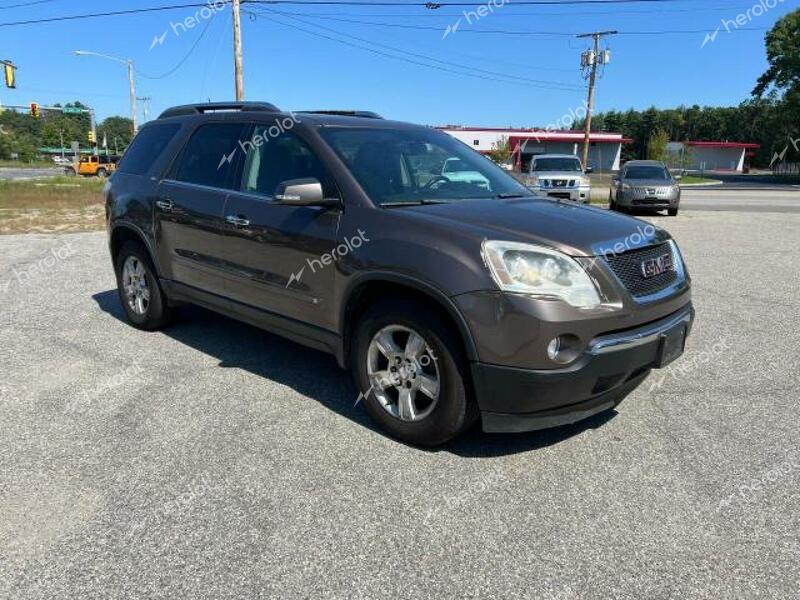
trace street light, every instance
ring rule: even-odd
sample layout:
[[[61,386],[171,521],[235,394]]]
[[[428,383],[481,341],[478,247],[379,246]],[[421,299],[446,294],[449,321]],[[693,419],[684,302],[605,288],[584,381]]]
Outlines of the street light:
[[[137,131],[137,117],[133,62],[131,59],[124,59],[113,56],[90,51],[75,50],[73,54],[80,56],[95,56],[115,61],[127,65],[128,72],[131,112],[131,117],[134,136]]]

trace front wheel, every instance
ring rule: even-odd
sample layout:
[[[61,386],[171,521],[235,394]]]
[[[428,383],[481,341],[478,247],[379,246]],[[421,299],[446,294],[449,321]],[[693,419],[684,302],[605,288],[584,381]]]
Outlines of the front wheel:
[[[669,216],[673,216],[673,217],[678,215],[679,210],[676,206],[676,208],[671,208],[667,211]]]
[[[384,301],[371,307],[362,318],[355,331],[352,370],[367,412],[382,428],[403,441],[424,446],[440,445],[455,437],[477,420],[478,410],[469,394],[467,361],[461,350],[457,335],[432,314],[430,307],[420,303]]]
[[[167,324],[171,318],[171,312],[157,278],[156,273],[148,254],[141,244],[134,242],[126,242],[117,255],[115,263],[119,295],[129,322],[135,327],[145,330],[156,330]]]
[[[105,168],[99,168],[96,174],[98,178],[103,178],[107,177],[108,174]]]

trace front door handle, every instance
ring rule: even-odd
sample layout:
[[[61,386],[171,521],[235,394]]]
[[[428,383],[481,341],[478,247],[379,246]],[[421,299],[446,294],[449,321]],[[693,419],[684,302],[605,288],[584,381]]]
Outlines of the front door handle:
[[[168,212],[173,210],[174,206],[174,202],[169,199],[164,200],[160,199],[155,202],[157,207],[163,210]]]
[[[230,215],[226,217],[226,221],[229,223],[239,227],[244,227],[249,225],[250,221],[244,217],[238,216]]]

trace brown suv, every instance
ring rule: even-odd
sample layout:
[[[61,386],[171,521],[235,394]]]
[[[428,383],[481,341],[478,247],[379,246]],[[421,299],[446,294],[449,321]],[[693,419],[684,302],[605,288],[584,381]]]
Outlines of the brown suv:
[[[321,111],[286,113],[267,103],[231,103],[182,106],[170,109],[141,129],[105,189],[110,248],[122,302],[131,324],[147,330],[165,326],[178,303],[195,303],[333,354],[341,366],[352,370],[364,407],[387,431],[408,442],[429,445],[444,443],[480,419],[485,431],[527,431],[570,423],[614,407],[656,368],[661,368],[681,354],[693,320],[689,277],[678,247],[666,231],[624,215],[537,196],[484,157],[444,133],[429,128],[385,120],[372,113]],[[475,178],[449,177],[444,165],[455,160]]]

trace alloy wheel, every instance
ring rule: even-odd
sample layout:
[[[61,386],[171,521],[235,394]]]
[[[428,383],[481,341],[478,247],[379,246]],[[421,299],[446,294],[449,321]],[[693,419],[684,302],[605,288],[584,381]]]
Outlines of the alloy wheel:
[[[377,332],[370,342],[367,353],[367,373],[372,391],[383,408],[394,417],[406,422],[416,422],[425,419],[435,408],[439,399],[441,378],[436,358],[430,346],[419,333],[407,327],[396,325],[390,325]]]

